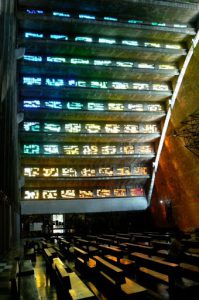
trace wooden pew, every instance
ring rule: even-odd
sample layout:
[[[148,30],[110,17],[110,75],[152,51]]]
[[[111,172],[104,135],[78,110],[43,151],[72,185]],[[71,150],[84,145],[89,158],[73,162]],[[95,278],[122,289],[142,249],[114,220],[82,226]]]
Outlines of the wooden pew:
[[[76,244],[77,242],[77,245],[81,246],[79,247],[85,250],[90,254],[93,255],[97,254],[98,249],[95,247],[91,245],[93,244],[89,241],[84,239],[77,239],[75,243]]]
[[[136,262],[138,277],[139,278],[144,278],[151,281],[151,283],[155,282],[157,283],[161,283],[165,284],[169,286],[169,289],[170,295],[173,295],[175,288],[175,283],[176,279],[178,276],[179,272],[179,268],[178,264],[167,262],[156,258],[150,257],[149,257],[145,254],[135,252],[130,255]]]
[[[182,277],[190,279],[194,281],[199,282],[199,267],[197,266],[186,263],[181,263],[179,264],[180,268],[180,273]]]
[[[134,261],[128,259],[123,257],[123,251],[117,247],[113,246],[111,246],[99,245],[99,253],[100,251],[106,260],[107,260],[114,265],[118,266],[119,267],[123,270],[125,271],[125,273],[129,275],[130,274],[134,273],[135,269],[135,265]]]
[[[86,251],[80,248],[76,247],[74,247],[75,266],[75,267],[80,273],[83,272],[88,273],[89,276],[90,272],[92,272],[92,269],[95,268],[96,264],[94,260],[93,259],[89,257],[89,253]]]
[[[133,252],[131,251],[136,251],[138,252],[147,254],[151,256],[154,252],[154,248],[152,246],[148,246],[132,243],[122,243],[124,244],[120,244],[120,247],[129,253]]]
[[[132,241],[136,242],[137,243],[143,243],[149,245],[150,245],[152,238],[146,235],[138,235],[134,234],[132,237]]]
[[[189,248],[198,248],[199,250],[199,240],[187,239],[182,239],[181,241],[184,246],[188,249]]]
[[[45,259],[46,263],[46,270],[50,270],[51,272],[52,266],[53,258],[57,257],[57,254],[55,250],[51,248],[45,248],[43,251],[43,255]]]
[[[96,262],[96,267],[95,269],[99,278],[104,280],[104,281],[110,289],[110,287],[114,288],[115,295],[116,295],[114,299],[125,299],[129,297],[135,299],[144,299],[144,298],[147,294],[147,293],[146,289],[127,277],[125,277],[125,274],[123,270],[117,267],[98,256],[94,256],[94,258]]]
[[[64,296],[65,294],[66,299],[69,298],[69,290],[71,289],[70,278],[68,274],[62,261],[58,258],[54,258],[53,261],[53,268],[55,272],[57,284],[59,289],[58,288],[58,293],[62,296]]]
[[[129,243],[131,239],[131,237],[116,236],[115,238],[117,242],[117,244],[124,243]]]
[[[16,259],[16,261],[14,261],[12,267],[10,275],[10,280],[9,280],[11,283],[11,292],[14,298],[17,298],[19,294],[19,263]]]
[[[151,240],[151,244],[153,245],[155,251],[162,250],[169,250],[171,244],[167,242],[153,240],[152,242]]]
[[[56,273],[58,287],[63,299],[71,299],[78,300],[82,299],[87,300],[96,299],[95,295],[94,295],[82,281],[74,272],[67,272],[63,263],[59,258],[55,258],[54,260],[53,258],[53,265],[54,265],[53,269],[55,270],[55,275]]]
[[[100,244],[104,244],[109,246],[113,244],[113,241],[110,239],[99,237],[98,236],[97,243]]]
[[[149,234],[150,237],[155,240],[162,241],[170,242],[171,240],[172,234]]]
[[[106,255],[108,254],[113,256],[117,258],[117,262],[119,262],[119,261],[123,256],[123,251],[117,247],[112,246],[100,245],[98,246],[100,251],[103,254],[101,255]]]

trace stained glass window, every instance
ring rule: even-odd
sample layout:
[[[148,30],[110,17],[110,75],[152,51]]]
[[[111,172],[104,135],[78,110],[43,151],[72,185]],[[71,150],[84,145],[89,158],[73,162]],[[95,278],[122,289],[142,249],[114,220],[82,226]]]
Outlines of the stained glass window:
[[[115,21],[115,22],[119,20],[117,18],[109,17],[104,17],[104,20],[107,21]]]
[[[121,67],[133,67],[134,65],[134,63],[130,62],[123,62],[117,61],[116,64],[116,66]]]
[[[110,197],[111,195],[111,190],[109,189],[97,189],[97,197]]]
[[[112,62],[109,60],[96,60],[98,59],[94,60],[94,65],[99,66],[109,66]]]
[[[37,62],[41,62],[42,61],[42,57],[40,56],[28,55],[24,55],[23,58],[24,60]]]
[[[102,146],[101,151],[103,155],[111,155],[116,154],[117,150],[116,146],[112,145],[114,146]]]
[[[46,101],[45,100],[44,105],[46,108],[57,109],[62,109],[63,107],[63,105],[61,101],[57,101],[53,100],[51,101]]]
[[[75,58],[71,58],[70,61],[72,64],[89,64],[89,60],[87,59],[81,59]]]
[[[143,111],[144,109],[144,108],[143,104],[137,104],[129,103],[127,106],[128,109],[134,111]]]
[[[88,110],[94,110],[103,111],[104,109],[104,104],[102,103],[88,102],[87,106]]]
[[[122,148],[122,152],[127,155],[135,153],[134,152],[134,146],[130,145],[126,145],[128,146],[123,146]]]
[[[96,19],[95,16],[87,15],[83,14],[79,14],[79,18],[82,19],[88,19],[95,20]]]
[[[98,153],[98,147],[94,145],[84,145],[83,148],[83,154],[86,155],[97,155]]]
[[[24,130],[27,131],[39,132],[41,128],[40,127],[40,123],[38,122],[24,122],[23,125]]]
[[[42,10],[28,9],[26,9],[26,12],[29,14],[44,14],[44,11]]]
[[[57,177],[59,176],[59,172],[58,168],[48,168],[46,167],[42,169],[42,176],[47,177]]]
[[[45,199],[57,199],[58,194],[57,190],[43,190],[42,193],[42,198]]]
[[[75,145],[66,146],[68,145],[64,146],[63,145],[63,150],[64,154],[69,155],[78,155],[80,154],[79,149],[79,147]]]
[[[108,103],[108,109],[114,111],[123,111],[124,109],[124,104],[120,103]]]
[[[108,88],[107,84],[109,83],[107,82],[103,82],[95,81],[91,81],[91,83],[90,83],[92,88],[100,88],[104,89]]]
[[[129,167],[118,167],[120,168],[116,168],[116,175],[119,176],[126,176],[131,175],[131,171]]]
[[[69,177],[77,177],[77,170],[75,168],[71,167],[67,168],[62,168],[61,172],[62,176]]]
[[[75,37],[75,41],[82,42],[91,42],[94,40],[90,37]]]
[[[87,190],[79,190],[79,198],[93,198],[93,191]]]
[[[103,38],[99,38],[99,43],[104,43],[111,44],[115,44],[116,42],[116,40],[114,39]]]
[[[39,199],[39,190],[25,190],[24,193],[24,199],[30,200],[34,200]]]
[[[119,133],[120,131],[120,125],[114,124],[106,124],[105,127],[105,132],[108,133]]]
[[[142,68],[153,69],[155,68],[154,64],[140,63],[138,63],[138,68]]]
[[[97,124],[85,124],[85,128],[87,132],[92,133],[99,133],[101,129],[101,126]]]
[[[40,174],[40,168],[38,167],[25,167],[24,170],[24,176],[29,177],[38,177]]]
[[[59,150],[58,145],[44,145],[43,148],[44,154],[50,155],[55,154],[59,154]]]
[[[84,177],[92,177],[96,176],[96,172],[95,169],[89,168],[83,168],[81,171],[81,176]]]
[[[64,35],[51,34],[50,37],[51,39],[60,40],[68,40],[68,36]]]
[[[124,125],[124,133],[138,133],[139,131],[139,127],[140,126],[131,124],[128,124]]]
[[[42,38],[45,36],[43,34],[39,33],[25,32],[25,38]]]
[[[23,153],[26,154],[40,154],[40,145],[34,144],[25,144],[23,147]]]
[[[61,198],[66,199],[75,198],[75,190],[73,189],[64,189],[66,190],[61,190]]]
[[[46,58],[47,62],[61,63],[65,63],[66,61],[67,60],[63,57],[53,57],[49,56]]]
[[[62,79],[46,78],[45,83],[46,85],[50,86],[54,86],[59,87],[60,86],[64,86],[64,80]]]
[[[40,100],[24,100],[23,103],[23,107],[26,108],[40,108]]]
[[[100,167],[99,170],[99,174],[103,176],[113,176],[113,168],[107,167]]]
[[[65,131],[70,133],[74,133],[81,132],[81,124],[77,123],[67,123],[69,124],[65,124]]]
[[[126,189],[122,188],[118,188],[120,189],[114,189],[114,190],[113,193],[114,191],[114,196],[117,197],[126,197]]]
[[[159,48],[162,46],[158,43],[146,42],[144,44],[145,47],[150,47]]]
[[[53,12],[53,16],[64,17],[65,17],[69,18],[70,16],[70,14],[61,12]]]
[[[138,41],[137,41],[124,40],[123,39],[122,44],[130,46],[139,46],[139,45]]]
[[[23,77],[23,84],[28,85],[41,85],[42,79],[39,77]]]
[[[83,108],[83,104],[78,102],[67,102],[66,107],[71,110],[81,110]]]
[[[61,130],[61,126],[59,124],[49,123],[44,123],[44,132],[60,132]]]
[[[112,82],[112,88],[117,89],[128,89],[129,87],[128,83],[120,82]]]

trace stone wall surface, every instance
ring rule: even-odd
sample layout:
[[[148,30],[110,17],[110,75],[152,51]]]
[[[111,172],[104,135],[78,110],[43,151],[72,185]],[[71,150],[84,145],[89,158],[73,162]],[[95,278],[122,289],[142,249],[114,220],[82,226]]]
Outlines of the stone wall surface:
[[[160,200],[172,200],[172,215],[173,221],[170,225],[176,224],[181,230],[189,230],[199,227],[199,158],[185,147],[183,138],[175,135],[175,131],[179,131],[182,126],[181,122],[185,120],[192,113],[199,109],[199,44],[195,50],[187,70],[173,111],[159,165],[158,171],[156,177],[155,188],[152,203],[152,210],[156,224],[160,226],[169,226],[168,221],[166,217],[164,204],[160,204]]]

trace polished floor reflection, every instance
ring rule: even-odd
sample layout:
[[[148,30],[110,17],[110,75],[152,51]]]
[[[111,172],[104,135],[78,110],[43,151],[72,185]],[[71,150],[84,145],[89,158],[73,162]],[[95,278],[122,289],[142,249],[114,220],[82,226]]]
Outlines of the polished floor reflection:
[[[44,258],[40,255],[37,255],[36,262],[34,266],[35,270],[35,274],[37,287],[42,300],[56,300],[58,299],[56,289],[56,287],[50,278],[49,273],[46,272],[46,266]]]

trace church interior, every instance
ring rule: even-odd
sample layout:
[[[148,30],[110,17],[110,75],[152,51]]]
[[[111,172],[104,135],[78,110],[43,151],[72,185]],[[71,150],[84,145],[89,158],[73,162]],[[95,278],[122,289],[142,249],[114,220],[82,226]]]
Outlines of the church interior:
[[[129,299],[152,300],[198,299],[199,291],[199,95],[199,2],[195,0],[99,0],[39,0],[0,0],[1,19],[0,76],[0,300],[42,300],[89,299],[110,300]]]

